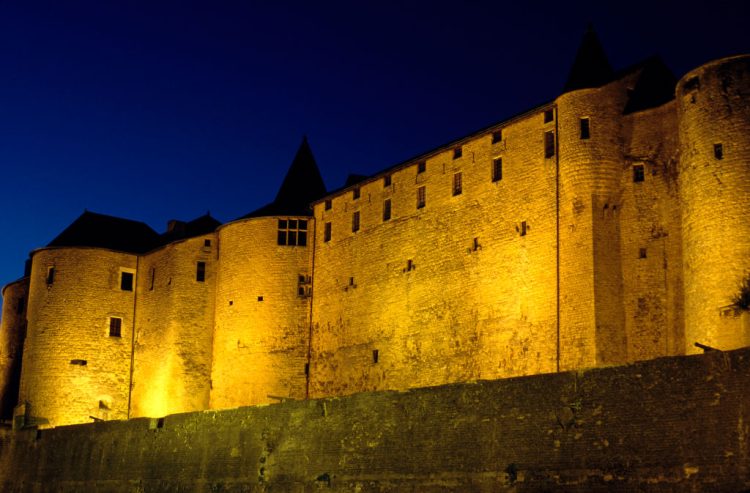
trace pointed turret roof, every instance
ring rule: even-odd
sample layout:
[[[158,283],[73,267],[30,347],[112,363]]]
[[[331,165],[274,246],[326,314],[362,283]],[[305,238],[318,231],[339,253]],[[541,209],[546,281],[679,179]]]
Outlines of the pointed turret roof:
[[[580,45],[566,83],[563,92],[567,92],[579,89],[598,87],[603,85],[612,80],[614,73],[596,33],[593,31],[593,26],[589,25],[587,30]]]
[[[160,238],[158,234],[145,223],[92,212],[86,211],[80,216],[46,246],[52,247],[71,246],[96,247],[132,253],[144,253],[158,246]]]
[[[311,203],[326,194],[326,188],[306,137],[304,137],[290,166],[274,201],[242,217],[243,218],[280,215],[288,215],[309,216],[313,213],[310,208]]]

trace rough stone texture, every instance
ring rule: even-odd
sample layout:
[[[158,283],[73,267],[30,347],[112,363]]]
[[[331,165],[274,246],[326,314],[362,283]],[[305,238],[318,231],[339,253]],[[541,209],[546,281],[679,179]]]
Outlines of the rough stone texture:
[[[750,199],[750,63],[749,56],[721,60],[707,64],[685,75],[677,86],[677,100],[681,157],[679,168],[680,202],[682,209],[686,327],[687,352],[700,351],[691,344],[698,342],[711,346],[723,348],[741,347],[750,344],[750,325],[746,316],[742,317],[731,306],[733,296],[738,294],[742,279],[750,275],[750,222],[746,213]],[[714,144],[723,145],[723,159],[717,159],[714,154]]]
[[[216,238],[214,234],[208,234],[170,244],[143,257],[139,263],[136,306],[136,328],[132,403],[131,416],[163,416],[167,414],[208,409],[209,402],[216,277]],[[197,262],[205,262],[205,281],[197,281]],[[205,247],[206,239],[212,243]]]
[[[364,393],[342,398],[289,402],[269,406],[173,415],[160,420],[139,419],[0,434],[0,487],[5,492],[213,492],[412,491],[429,492],[562,491],[569,492],[624,491],[741,491],[750,487],[748,464],[750,349],[660,359],[629,366],[462,384],[397,392]]]
[[[60,247],[39,250],[33,253],[29,287],[28,328],[24,350],[19,402],[29,404],[26,411],[32,425],[51,426],[88,421],[90,416],[102,419],[122,419],[128,416],[132,332],[134,311],[134,291],[121,291],[120,277],[123,269],[135,273],[138,256],[93,248]],[[109,317],[122,318],[121,337],[109,337]],[[55,268],[54,282],[47,284],[48,268]],[[72,361],[86,361],[85,366]]]
[[[212,377],[211,408],[222,408],[269,403],[288,398],[299,399],[306,397],[306,383],[305,366],[307,360],[309,333],[310,248],[306,246],[277,245],[278,217],[243,219],[228,224],[219,229],[220,259],[218,265]],[[310,218],[302,217],[297,219],[308,220],[308,234],[312,239],[313,227]]]
[[[28,294],[28,278],[22,278],[4,287],[2,292],[4,300],[2,307],[2,319],[0,323],[0,419],[5,420],[12,419],[14,408],[18,401],[21,369],[21,364],[26,328],[26,310]]]

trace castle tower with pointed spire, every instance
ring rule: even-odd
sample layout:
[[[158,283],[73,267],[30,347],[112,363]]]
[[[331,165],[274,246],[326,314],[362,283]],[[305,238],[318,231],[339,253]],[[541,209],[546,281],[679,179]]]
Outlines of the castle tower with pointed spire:
[[[737,298],[749,275],[750,141],[750,55],[716,60],[677,80],[657,57],[614,71],[593,29],[587,30],[561,95],[552,101],[370,176],[352,175],[341,189],[327,193],[307,139],[303,139],[273,202],[224,225],[208,215],[186,222],[173,220],[161,236],[143,223],[86,212],[46,247],[32,252],[27,276],[6,286],[0,337],[0,385],[5,415],[18,385],[18,353],[24,348],[16,420],[22,425],[45,426],[271,403],[283,399],[338,396],[364,391],[392,390],[604,366],[693,352],[703,348],[733,349],[750,343],[749,315]]]

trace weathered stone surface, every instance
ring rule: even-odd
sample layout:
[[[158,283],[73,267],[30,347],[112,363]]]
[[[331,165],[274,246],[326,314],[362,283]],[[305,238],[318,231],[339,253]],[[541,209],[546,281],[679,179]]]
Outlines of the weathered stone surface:
[[[428,491],[515,491],[739,491],[750,487],[748,446],[750,402],[750,348],[730,352],[660,359],[628,366],[418,389],[405,392],[361,393],[347,397],[282,403],[268,406],[170,415],[162,421],[143,418],[0,434],[0,487],[6,492],[197,492]]]

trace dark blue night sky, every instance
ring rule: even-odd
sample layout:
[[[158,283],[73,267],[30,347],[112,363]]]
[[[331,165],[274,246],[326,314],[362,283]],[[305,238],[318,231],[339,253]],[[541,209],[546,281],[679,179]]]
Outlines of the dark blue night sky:
[[[586,26],[592,21],[615,69],[659,53],[677,76],[711,59],[750,51],[748,2],[547,2],[454,1],[402,2],[101,1],[0,1],[0,159],[2,163],[0,285],[20,277],[28,251],[46,244],[86,209],[142,221],[161,232],[170,218],[189,220],[210,211],[219,221],[230,221],[272,200],[303,135],[307,135],[329,190],[340,187],[349,172],[370,174],[558,96]]]

